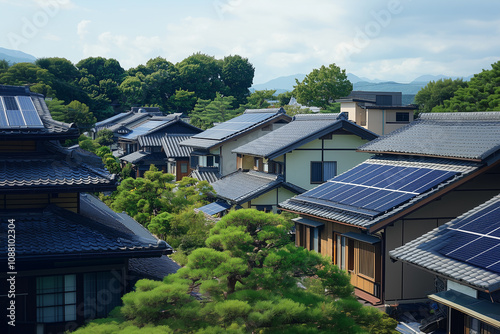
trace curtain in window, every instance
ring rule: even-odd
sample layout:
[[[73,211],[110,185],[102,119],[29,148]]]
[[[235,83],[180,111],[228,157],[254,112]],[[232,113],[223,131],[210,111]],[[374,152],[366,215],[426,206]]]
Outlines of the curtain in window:
[[[322,181],[326,182],[327,181],[332,178],[336,176],[336,162],[323,162],[323,177]]]

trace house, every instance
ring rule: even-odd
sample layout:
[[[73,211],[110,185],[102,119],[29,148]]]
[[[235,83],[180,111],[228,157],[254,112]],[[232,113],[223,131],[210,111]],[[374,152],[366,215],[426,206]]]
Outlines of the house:
[[[144,122],[133,128],[126,134],[119,135],[118,140],[118,144],[121,150],[125,155],[119,158],[122,163],[131,163],[135,172],[135,177],[142,177],[145,171],[149,171],[150,165],[155,165],[158,169],[165,172],[172,171],[176,171],[173,166],[176,160],[168,162],[168,158],[164,152],[164,144],[178,146],[178,141],[174,142],[170,140],[166,142],[163,140],[166,135],[182,135],[186,139],[193,135],[201,132],[202,130],[185,122],[180,119],[179,115],[170,115],[163,117],[151,117]],[[179,176],[188,174],[189,172],[179,173]],[[175,150],[175,147],[170,148]]]
[[[485,203],[478,206],[464,214],[390,252],[390,256],[395,260],[409,264],[427,272],[435,276],[437,284],[435,289],[429,292],[429,298],[445,307],[446,311],[448,333],[458,334],[473,333],[500,333],[500,194]],[[427,321],[422,324],[424,328],[432,325],[432,321]]]
[[[237,154],[231,151],[238,147],[264,135],[290,122],[292,118],[285,114],[284,108],[270,108],[268,109],[248,109],[241,115],[224,122],[191,137],[191,138],[180,143],[181,146],[192,147],[193,149],[190,162],[194,177],[198,177],[201,180],[215,180],[222,176],[232,173],[237,170]]]
[[[383,92],[361,91],[352,91],[350,95],[336,100],[336,102],[341,102],[340,111],[348,113],[348,119],[365,128],[379,135],[385,135],[413,121],[414,117],[414,112],[418,107],[415,105],[402,105],[402,92]]]
[[[392,263],[388,252],[439,226],[484,202],[500,191],[500,112],[478,113],[438,113],[424,114],[416,121],[387,135],[374,140],[359,148],[360,152],[375,154],[375,156],[311,190],[281,203],[279,208],[301,215],[296,220],[296,244],[329,256],[335,264],[348,271],[358,296],[374,304],[390,304],[414,302],[424,298],[434,286],[434,276],[401,262]]]
[[[375,134],[347,120],[344,114],[304,114],[295,116],[291,122],[263,136],[232,150],[237,156],[237,171],[212,184],[218,198],[234,206],[276,212],[278,203],[312,188],[351,168],[370,157],[371,154],[356,152],[358,147],[377,137]]]
[[[133,225],[133,220],[100,212],[95,205],[89,205],[86,193],[115,190],[117,185],[117,178],[105,170],[99,157],[78,149],[70,150],[61,146],[59,142],[80,137],[76,126],[55,121],[51,118],[42,95],[30,92],[28,88],[13,86],[0,86],[0,241],[0,265],[3,269],[0,274],[0,306],[4,311],[9,307],[9,323],[3,320],[0,324],[0,333],[54,333],[73,329],[90,319],[106,316],[109,311],[120,303],[121,296],[130,289],[129,278],[131,259],[158,258],[173,251],[169,245]]]
[[[118,114],[96,123],[93,128],[89,130],[92,139],[96,139],[97,134],[100,130],[107,129],[113,132],[115,143],[111,147],[112,151],[118,149],[116,142],[119,136],[131,132],[131,129],[142,123],[148,119],[154,117],[160,117],[164,114],[156,107],[133,107],[130,111]]]
[[[193,149],[190,147],[181,146],[180,143],[190,138],[192,135],[180,134],[166,134],[161,140],[162,147],[164,155],[168,165],[167,171],[175,176],[177,181],[181,180],[184,176],[185,177],[190,175],[191,171],[189,163],[189,159],[191,155]]]

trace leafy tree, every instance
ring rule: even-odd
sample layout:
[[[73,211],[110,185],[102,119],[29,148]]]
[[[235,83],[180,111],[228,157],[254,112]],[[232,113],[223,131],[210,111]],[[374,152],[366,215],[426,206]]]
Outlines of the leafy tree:
[[[449,99],[444,101],[444,106],[438,106],[432,109],[432,112],[460,112],[483,111],[488,111],[499,110],[500,106],[500,61],[490,65],[493,67],[489,70],[483,70],[480,74],[475,74],[466,87],[460,87],[455,91],[454,96]]]
[[[216,98],[208,103],[207,104],[207,100],[198,99],[198,102],[193,111],[190,115],[193,117],[192,122],[193,125],[201,127],[202,129],[206,129],[212,127],[214,122],[224,122],[232,118],[233,118],[239,114],[239,110],[232,110],[232,103],[234,102],[235,98],[231,96],[225,97],[217,93]]]
[[[114,143],[113,137],[114,135],[112,131],[108,129],[101,129],[103,130],[99,130],[96,135],[96,140],[100,145],[105,147],[110,145]]]
[[[13,85],[19,86],[28,85],[31,91],[43,94],[47,96],[54,97],[56,93],[52,86],[55,79],[54,75],[47,70],[43,69],[36,65],[31,63],[16,63],[8,68],[7,70],[0,75],[0,84]]]
[[[169,104],[174,111],[179,112],[186,112],[193,109],[194,104],[195,106],[196,100],[195,93],[191,91],[179,89],[180,90],[176,90],[174,95],[169,98]]]
[[[270,107],[270,104],[266,101],[275,99],[274,93],[275,95],[276,91],[277,90],[269,90],[265,89],[267,90],[257,90],[252,93],[251,94],[247,99],[247,104],[243,105],[247,109],[261,109]]]
[[[101,320],[75,332],[76,334],[101,332],[114,333],[141,328],[190,333],[393,333],[397,322],[375,309],[364,307],[352,296],[353,289],[349,282],[349,276],[315,252],[311,252],[290,243],[288,233],[291,223],[277,215],[247,209],[232,212],[220,220],[210,231],[210,235],[206,242],[207,247],[194,250],[188,257],[187,265],[174,274],[166,277],[163,282],[141,280],[137,282],[135,291],[123,296],[123,306],[112,313],[108,319]],[[317,276],[330,295],[305,291],[297,286],[302,275]]]
[[[146,92],[145,91],[145,85],[138,76],[133,77],[129,76],[120,84],[119,89],[125,101],[125,105],[128,107],[135,106],[140,106],[144,105],[145,101]]]
[[[205,181],[200,181],[190,178],[186,178],[176,183],[173,182],[174,176],[160,171],[152,164],[150,170],[145,173],[143,178],[139,177],[135,179],[131,178],[124,179],[118,187],[116,192],[111,199],[110,207],[117,212],[125,212],[142,224],[148,226],[152,218],[164,212],[173,213],[177,213],[199,202],[202,204],[208,193],[213,191],[212,187]]]
[[[96,82],[104,80],[110,79],[118,84],[122,82],[125,72],[125,71],[120,65],[118,61],[112,58],[107,59],[102,57],[89,57],[79,61],[76,66],[81,72],[83,76],[91,75],[95,78]]]
[[[246,98],[250,95],[249,87],[250,88],[253,82],[254,74],[255,70],[252,64],[247,59],[237,55],[224,57],[222,64],[221,78],[226,88],[223,95],[232,96],[235,98],[235,106],[246,103]]]
[[[1,59],[0,62],[0,74],[1,74],[7,70],[10,66],[9,62],[7,60],[3,59]]]
[[[299,82],[296,78],[296,84],[294,87],[294,94],[297,98],[297,101],[302,104],[308,106],[316,106],[325,109],[337,99],[341,97],[346,96],[351,92],[353,87],[351,82],[347,78],[346,72],[334,64],[330,64],[328,67],[322,66],[318,69],[315,69],[304,78],[302,82]]]
[[[64,116],[64,122],[71,123],[75,123],[80,130],[81,133],[87,131],[93,127],[96,122],[96,119],[93,114],[89,111],[89,107],[83,103],[75,100],[71,102],[67,105],[67,111]]]
[[[286,91],[288,92],[281,93],[277,95],[277,98],[279,101],[280,106],[284,107],[285,106],[289,104],[290,100],[293,96],[293,92],[291,91]]]
[[[415,97],[415,101],[419,107],[419,112],[431,112],[434,107],[444,105],[444,101],[450,99],[459,88],[467,86],[467,82],[465,82],[461,79],[451,80],[453,79],[440,79],[436,81],[431,81],[423,88],[417,93]]]
[[[224,90],[224,84],[221,78],[221,62],[210,56],[201,53],[197,53],[188,57],[176,64],[176,68],[179,74],[179,84],[181,89],[187,91],[194,92],[196,98],[208,99],[212,99],[216,97],[216,93]]]

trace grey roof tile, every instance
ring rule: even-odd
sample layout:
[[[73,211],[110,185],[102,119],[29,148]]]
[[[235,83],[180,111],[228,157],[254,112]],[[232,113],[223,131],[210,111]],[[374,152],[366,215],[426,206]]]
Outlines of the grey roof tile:
[[[474,214],[488,212],[493,205],[497,205],[500,200],[500,195],[497,195],[487,202],[412,241],[389,252],[390,256],[395,259],[432,271],[439,275],[461,282],[472,285],[483,290],[494,291],[500,289],[500,273],[481,268],[469,263],[442,254],[438,251],[454,240],[453,235],[455,226]],[[495,219],[481,222],[483,224],[493,226],[500,218],[500,216]],[[484,233],[490,231],[486,229]],[[477,250],[478,254],[482,250]]]
[[[439,157],[484,160],[500,149],[500,112],[466,112],[462,113],[431,113],[421,114],[420,118],[406,126],[368,143],[360,147],[360,151],[379,153],[414,154]]]
[[[358,226],[365,228],[369,228],[379,222],[389,218],[419,202],[432,194],[461,179],[465,176],[480,168],[481,164],[473,162],[426,157],[396,156],[385,155],[387,156],[377,156],[367,160],[363,164],[367,163],[384,164],[395,166],[400,166],[424,168],[445,170],[458,172],[458,174],[450,180],[444,181],[438,185],[407,201],[388,210],[383,214],[373,217],[365,214],[352,212],[346,209],[335,208],[317,203],[312,203],[303,198],[299,195],[280,203],[279,207],[296,212],[302,213]],[[392,175],[380,175],[380,182],[383,182],[385,177],[391,179]]]
[[[221,174],[219,172],[217,167],[211,168],[213,167],[199,167],[199,168],[192,171],[190,175],[190,177],[198,179],[200,181],[206,181],[210,183],[214,183],[215,182],[221,178]]]
[[[157,256],[172,249],[165,242],[152,237],[145,238],[137,235],[128,229],[119,222],[111,220],[104,223],[93,220],[86,217],[52,205],[47,207],[44,211],[24,212],[13,211],[0,213],[0,235],[5,238],[7,234],[7,224],[2,223],[10,219],[14,219],[16,227],[16,255],[18,261],[31,260],[35,258],[63,257],[65,258],[73,256],[80,258],[87,258],[109,254],[115,256],[140,257],[144,255]],[[1,257],[7,256],[6,243],[1,243],[2,253]]]
[[[167,158],[175,158],[190,157],[193,148],[179,145],[179,143],[188,139],[192,136],[188,135],[178,134],[168,134],[161,139],[161,145],[164,151]]]
[[[246,172],[238,171],[237,172],[230,174],[211,184],[216,193],[217,197],[230,201],[236,204],[242,204],[271,190],[284,185],[284,181],[281,175],[262,173],[264,172],[250,171]]]
[[[337,114],[306,114],[295,116],[293,121],[261,137],[239,147],[233,150],[234,153],[253,155],[272,159],[331,132],[346,128],[362,136],[367,139],[371,140],[377,137],[377,135],[349,121],[344,119]]]

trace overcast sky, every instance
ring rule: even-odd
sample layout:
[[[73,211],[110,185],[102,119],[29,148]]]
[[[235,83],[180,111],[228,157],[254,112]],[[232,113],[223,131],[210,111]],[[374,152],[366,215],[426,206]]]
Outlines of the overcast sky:
[[[176,63],[198,51],[220,59],[233,53],[248,58],[255,68],[254,84],[263,83],[273,78],[300,73],[307,74],[315,68],[333,63],[349,72],[361,77],[402,82],[408,82],[424,74],[464,77],[491,68],[491,64],[500,60],[500,1],[488,0],[464,0],[452,1],[408,0],[361,1],[351,0],[149,0],[0,0],[0,47],[19,50],[40,57],[64,57],[75,63],[88,56],[99,56],[117,59],[125,69],[146,63],[148,59],[160,56]]]

